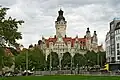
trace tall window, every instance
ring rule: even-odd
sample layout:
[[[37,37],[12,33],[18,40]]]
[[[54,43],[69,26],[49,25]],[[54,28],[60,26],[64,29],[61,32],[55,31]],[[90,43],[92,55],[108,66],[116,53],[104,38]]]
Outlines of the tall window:
[[[118,60],[120,60],[120,57],[118,57]]]
[[[119,43],[117,43],[117,49],[119,49]]]
[[[117,55],[120,55],[120,51],[118,49],[117,51]]]

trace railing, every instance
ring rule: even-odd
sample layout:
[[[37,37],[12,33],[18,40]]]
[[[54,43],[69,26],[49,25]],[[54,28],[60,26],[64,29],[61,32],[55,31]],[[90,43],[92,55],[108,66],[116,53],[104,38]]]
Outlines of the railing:
[[[71,70],[62,70],[60,71],[50,71],[52,72],[48,71],[34,71],[34,75],[90,75],[103,76],[120,76],[120,73],[112,72],[104,72],[90,71],[78,71],[72,70],[72,73]]]

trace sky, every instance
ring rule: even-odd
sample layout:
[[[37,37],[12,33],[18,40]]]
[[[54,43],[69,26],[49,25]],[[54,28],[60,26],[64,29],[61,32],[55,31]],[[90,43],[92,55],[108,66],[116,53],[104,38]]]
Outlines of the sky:
[[[7,7],[11,8],[7,11],[7,16],[12,16],[12,17],[17,19],[18,20],[24,20],[25,22],[21,27],[20,25],[18,32],[19,30],[22,34],[23,38],[24,39],[17,41],[22,44],[27,48],[30,44],[37,44],[38,40],[40,40],[43,35],[46,38],[50,37],[55,35],[55,22],[57,18],[58,14],[58,12],[60,9],[61,8],[64,12],[64,16],[67,22],[67,36],[73,37],[73,38],[77,35],[80,37],[84,37],[87,28],[89,27],[91,32],[91,35],[93,35],[94,29],[97,33],[98,39],[98,44],[104,44],[105,42],[105,38],[106,34],[109,30],[109,23],[116,17],[120,17],[120,0],[0,0],[0,5],[2,5],[2,7]]]

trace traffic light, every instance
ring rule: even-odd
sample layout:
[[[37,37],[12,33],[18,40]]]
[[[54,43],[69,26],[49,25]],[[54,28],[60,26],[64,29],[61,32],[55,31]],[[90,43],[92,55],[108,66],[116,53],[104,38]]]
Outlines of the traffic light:
[[[104,66],[104,70],[107,70],[108,72],[109,68],[109,64],[105,64]]]

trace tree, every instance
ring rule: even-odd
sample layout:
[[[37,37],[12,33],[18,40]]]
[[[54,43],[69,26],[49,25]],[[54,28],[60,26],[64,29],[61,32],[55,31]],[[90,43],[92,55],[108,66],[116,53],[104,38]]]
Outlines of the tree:
[[[71,56],[69,52],[67,52],[63,54],[62,62],[61,60],[62,66],[63,68],[67,67],[71,67]]]
[[[45,60],[45,56],[43,52],[43,51],[36,47],[35,46],[34,50],[29,50],[29,59],[28,57],[29,63],[29,69],[32,69],[34,66],[36,70],[44,70],[45,66],[45,62],[46,64]]]
[[[52,64],[51,62],[52,68],[57,68],[59,64],[59,60],[58,55],[56,52],[52,52],[48,55],[47,60],[47,66],[49,69],[50,65],[50,54],[52,59],[51,60]]]
[[[83,56],[85,56],[87,61],[86,65],[92,66],[97,65],[97,53],[96,53],[93,51],[87,51],[87,53]]]
[[[5,18],[7,17],[5,17],[7,13],[6,13],[9,8],[2,8],[1,6],[0,11],[0,36],[1,40],[0,44],[1,46],[5,46],[7,43],[9,46],[13,46],[17,45],[16,39],[17,40],[22,39],[21,33],[19,32],[18,31],[18,26],[22,24],[23,23],[25,22],[21,20],[17,20],[14,18],[10,17],[7,19]]]
[[[21,51],[19,55],[15,56],[15,67],[20,70],[21,67],[23,71],[24,70],[26,69],[26,59],[25,61],[26,57],[26,54],[27,50],[22,50],[24,51]]]
[[[11,53],[16,56],[16,54],[17,56],[20,52],[15,49],[11,47],[7,48],[10,49]]]
[[[42,51],[41,49],[40,51],[40,49],[36,47],[37,48],[35,48],[31,50],[29,49],[30,50],[25,50],[20,53],[20,54],[16,56],[15,65],[16,63],[16,68],[20,69],[21,66],[22,70],[25,70],[26,68],[26,55],[28,52],[28,69],[31,70],[34,66],[35,68],[35,70],[43,70],[45,66],[45,56]]]
[[[86,60],[85,56],[81,55],[83,54],[76,53],[73,58],[74,63],[75,67],[80,66],[84,66],[86,64]]]
[[[96,53],[99,55],[99,64],[101,67],[104,66],[104,65],[106,61],[106,52],[100,52]]]
[[[0,47],[0,70],[2,70],[2,64],[4,53],[5,53],[4,48]]]
[[[10,68],[13,64],[14,60],[12,56],[3,56],[3,66],[6,66]]]

